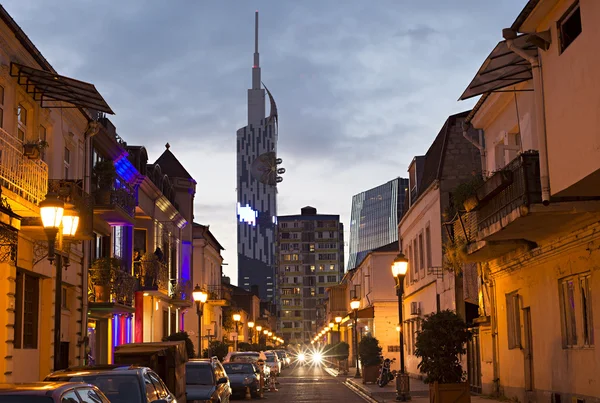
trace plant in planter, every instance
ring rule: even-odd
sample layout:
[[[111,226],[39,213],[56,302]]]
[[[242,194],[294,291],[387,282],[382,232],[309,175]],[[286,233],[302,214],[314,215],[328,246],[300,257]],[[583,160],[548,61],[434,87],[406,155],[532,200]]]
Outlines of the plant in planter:
[[[111,204],[111,195],[114,183],[117,176],[115,167],[111,160],[104,160],[96,163],[94,167],[93,172],[97,187],[96,196],[96,202],[102,205],[106,205]]]
[[[420,372],[426,375],[424,382],[430,384],[430,403],[470,403],[469,386],[460,362],[460,356],[466,353],[466,343],[471,339],[472,335],[464,321],[455,313],[449,309],[426,316],[422,324],[422,329],[417,335],[415,355],[422,359],[418,366]]]
[[[50,145],[44,140],[40,139],[37,141],[32,142],[30,141],[23,144],[23,151],[24,155],[31,159],[39,159],[43,150],[47,148]]]
[[[366,335],[360,341],[358,347],[359,358],[363,367],[362,375],[363,379],[363,383],[376,383],[379,371],[382,360],[382,356],[381,354],[382,350],[377,339],[369,335]]]
[[[118,258],[103,257],[95,260],[92,264],[92,267],[89,271],[89,275],[94,287],[95,302],[110,302],[110,297],[113,286],[117,280],[118,271],[121,269],[122,261]]]
[[[335,355],[338,361],[338,369],[341,371],[347,372],[347,362],[349,355],[349,344],[345,342],[341,341],[335,345],[334,350]]]

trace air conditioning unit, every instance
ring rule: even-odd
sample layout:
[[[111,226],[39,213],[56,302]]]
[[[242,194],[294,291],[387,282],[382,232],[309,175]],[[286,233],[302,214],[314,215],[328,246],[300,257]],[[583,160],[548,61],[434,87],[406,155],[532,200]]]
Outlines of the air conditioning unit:
[[[410,311],[411,315],[419,315],[420,313],[420,303],[418,302],[411,302],[410,308],[411,307]]]

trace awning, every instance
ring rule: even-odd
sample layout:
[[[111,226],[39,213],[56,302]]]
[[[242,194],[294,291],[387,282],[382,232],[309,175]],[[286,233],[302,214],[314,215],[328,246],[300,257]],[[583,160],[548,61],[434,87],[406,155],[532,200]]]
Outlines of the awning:
[[[88,108],[107,113],[114,114],[110,107],[96,89],[94,85],[50,72],[25,66],[15,63],[11,63],[10,75],[17,78],[18,84],[24,87],[27,93],[31,94],[36,101],[40,102],[42,107],[51,108],[62,108],[66,107],[62,102],[69,104],[73,107],[79,107]]]
[[[532,75],[530,63],[508,49],[505,41],[500,41],[486,59],[474,78],[462,95],[458,100],[463,100],[482,94],[499,90],[531,79]],[[514,44],[518,47],[524,49],[530,56],[536,56],[538,51],[536,46],[528,42],[530,35],[526,34],[518,37],[514,40]]]

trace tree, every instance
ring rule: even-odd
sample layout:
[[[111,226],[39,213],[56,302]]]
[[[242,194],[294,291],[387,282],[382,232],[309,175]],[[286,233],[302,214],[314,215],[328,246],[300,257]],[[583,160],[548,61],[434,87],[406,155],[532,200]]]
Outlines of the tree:
[[[363,366],[367,366],[380,365],[382,360],[382,356],[381,354],[382,350],[377,339],[369,335],[362,337],[359,343],[358,347],[359,357],[361,362]]]
[[[415,344],[415,356],[420,357],[421,361],[418,365],[420,372],[426,374],[425,383],[459,383],[464,381],[465,377],[460,361],[460,355],[466,354],[466,343],[471,339],[472,335],[466,324],[455,312],[447,310],[427,315],[422,324],[422,329],[417,335],[417,340]]]
[[[210,348],[211,356],[217,356],[220,361],[223,361],[229,350],[229,344],[221,341],[212,341],[210,344]],[[203,358],[209,358],[208,353],[208,349],[203,349]]]
[[[188,359],[196,357],[193,343],[189,337],[188,332],[180,331],[182,332],[175,333],[163,338],[163,341],[185,341],[186,348]]]

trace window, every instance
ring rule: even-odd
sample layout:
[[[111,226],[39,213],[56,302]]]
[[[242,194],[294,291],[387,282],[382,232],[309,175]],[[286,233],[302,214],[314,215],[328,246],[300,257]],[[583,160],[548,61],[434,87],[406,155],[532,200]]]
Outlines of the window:
[[[69,174],[69,170],[71,161],[70,156],[70,150],[66,147],[65,146],[64,153],[64,179],[68,179],[70,178]]]
[[[513,292],[506,295],[506,305],[507,323],[508,345],[509,349],[521,348],[521,339],[520,316],[520,300],[518,292]]]
[[[282,223],[281,224],[281,228],[288,228],[288,223],[284,223],[286,222]]]
[[[337,277],[334,275],[328,275],[327,277],[327,281],[328,283],[332,283],[337,282]]]
[[[39,279],[24,272],[18,271],[17,273],[15,298],[16,302],[15,315],[14,348],[36,349],[38,345],[38,324],[39,302]]]
[[[563,347],[567,348],[574,347],[588,347],[594,345],[593,315],[592,308],[592,297],[591,278],[590,274],[581,274],[583,275],[569,277],[561,280],[559,285],[561,309],[561,319],[563,339]]]
[[[17,129],[18,139],[23,142],[26,140],[28,113],[27,109],[23,105],[19,104],[17,108]]]
[[[335,271],[335,265],[334,264],[330,264],[329,269],[333,271],[334,269]]]
[[[299,255],[297,254],[293,254],[292,256],[292,260],[294,261],[298,261],[299,259]]]
[[[287,306],[293,305],[292,304],[292,300],[290,299],[282,299],[282,305]]]
[[[0,128],[3,128],[3,119],[4,101],[4,87],[2,86],[0,86]]]
[[[585,346],[590,346],[594,345],[594,331],[592,315],[591,286],[591,276],[588,275],[580,279],[581,304],[582,308],[583,330],[583,342]]]
[[[314,244],[310,244],[309,246],[309,250],[310,252],[314,252],[315,250],[315,246]]]
[[[61,403],[79,403],[79,399],[77,394],[76,394],[75,390],[71,390],[64,393],[61,397]]]
[[[582,24],[579,4],[577,1],[561,19],[558,24],[559,25],[558,29],[560,37],[560,49],[561,53],[565,51],[568,46],[582,33]]]
[[[85,387],[87,388],[78,388],[77,391],[83,403],[102,403],[104,402],[101,397],[97,394],[97,392],[90,388]]]
[[[62,309],[68,310],[69,309],[68,298],[68,289],[65,287],[63,287],[62,290],[62,294],[61,301]]]
[[[325,276],[318,276],[318,282],[321,283],[325,281]]]
[[[423,271],[425,266],[425,255],[423,237],[423,233],[420,233],[418,237],[419,253],[419,266],[421,271]]]
[[[572,277],[561,282],[561,301],[562,309],[563,331],[563,338],[565,346],[569,347],[577,345],[577,332],[575,308],[575,283]]]
[[[425,230],[425,237],[426,257],[426,265],[429,269],[430,268],[432,267],[431,246],[431,241],[430,228],[428,225]]]
[[[310,271],[313,272],[315,271],[315,265],[311,265],[310,267]]]

